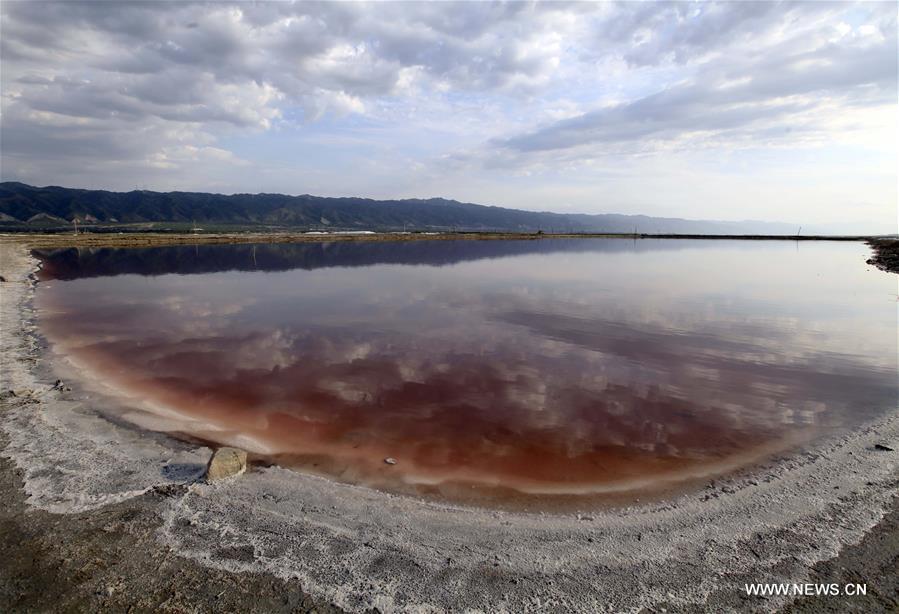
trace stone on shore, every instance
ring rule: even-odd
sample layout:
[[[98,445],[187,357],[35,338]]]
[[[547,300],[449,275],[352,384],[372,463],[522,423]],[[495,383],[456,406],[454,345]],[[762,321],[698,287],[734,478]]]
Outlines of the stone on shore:
[[[242,474],[246,471],[247,453],[244,451],[236,448],[224,447],[215,451],[209,462],[206,472],[206,480],[210,482]]]

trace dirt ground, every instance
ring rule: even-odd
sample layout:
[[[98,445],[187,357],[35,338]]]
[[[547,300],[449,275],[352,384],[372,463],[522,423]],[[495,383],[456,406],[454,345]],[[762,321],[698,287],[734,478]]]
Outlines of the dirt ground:
[[[296,582],[286,582],[267,574],[231,573],[206,567],[175,555],[156,541],[155,533],[160,524],[158,507],[165,499],[184,490],[184,486],[173,486],[91,512],[76,514],[53,514],[30,508],[24,498],[20,473],[8,459],[0,459],[0,497],[5,502],[0,508],[0,609],[7,612],[73,612],[96,611],[139,612],[341,612],[339,608],[314,602]]]
[[[858,596],[805,597],[788,606],[784,611],[789,613],[856,612],[899,612],[899,496],[893,500],[892,509],[874,529],[868,533],[860,544],[844,548],[838,557],[819,563],[815,566],[810,581],[825,584],[836,583],[843,586],[849,583],[867,584],[868,594],[862,598]]]

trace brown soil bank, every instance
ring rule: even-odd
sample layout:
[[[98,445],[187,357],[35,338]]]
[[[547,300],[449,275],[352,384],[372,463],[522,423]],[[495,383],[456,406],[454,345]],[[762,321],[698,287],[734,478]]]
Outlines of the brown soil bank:
[[[343,234],[337,233],[324,235],[289,231],[267,232],[254,231],[218,233],[167,233],[146,231],[123,233],[54,233],[38,234],[18,233],[0,234],[0,241],[26,244],[32,248],[81,247],[142,247],[191,244],[328,242],[337,241],[423,241],[446,240],[529,240],[570,238],[675,239],[737,240],[842,241],[869,241],[872,245],[880,240],[865,236],[839,236],[723,235],[666,234],[566,233],[464,232]]]

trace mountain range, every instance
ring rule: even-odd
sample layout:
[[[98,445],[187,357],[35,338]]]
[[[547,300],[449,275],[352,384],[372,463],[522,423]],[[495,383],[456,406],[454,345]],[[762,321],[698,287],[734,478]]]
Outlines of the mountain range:
[[[23,230],[69,227],[76,221],[81,225],[120,226],[154,223],[180,223],[223,226],[273,227],[313,230],[407,230],[430,231],[447,230],[470,231],[633,233],[730,234],[796,234],[797,226],[774,222],[694,220],[618,214],[568,214],[530,211],[460,202],[441,198],[421,199],[383,200],[349,197],[294,196],[278,194],[222,194],[191,192],[159,192],[144,190],[125,192],[78,189],[53,186],[37,187],[17,182],[2,182],[0,186],[0,230]]]

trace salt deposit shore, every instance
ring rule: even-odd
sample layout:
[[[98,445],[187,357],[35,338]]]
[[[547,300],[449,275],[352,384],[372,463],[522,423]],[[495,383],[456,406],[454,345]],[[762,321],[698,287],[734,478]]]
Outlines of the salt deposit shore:
[[[108,400],[56,383],[58,374],[33,319],[34,262],[22,240],[0,240],[0,349],[3,359],[0,482],[3,562],[0,566],[0,607],[6,610],[108,609],[318,611],[609,611],[894,611],[899,605],[898,569],[899,413],[895,412],[849,434],[819,442],[813,449],[775,459],[671,500],[622,509],[564,514],[533,514],[473,509],[420,501],[272,467],[253,467],[243,477],[207,484],[199,479],[212,451],[109,420],[97,409]],[[748,597],[743,584],[762,582],[866,583],[867,596]]]

